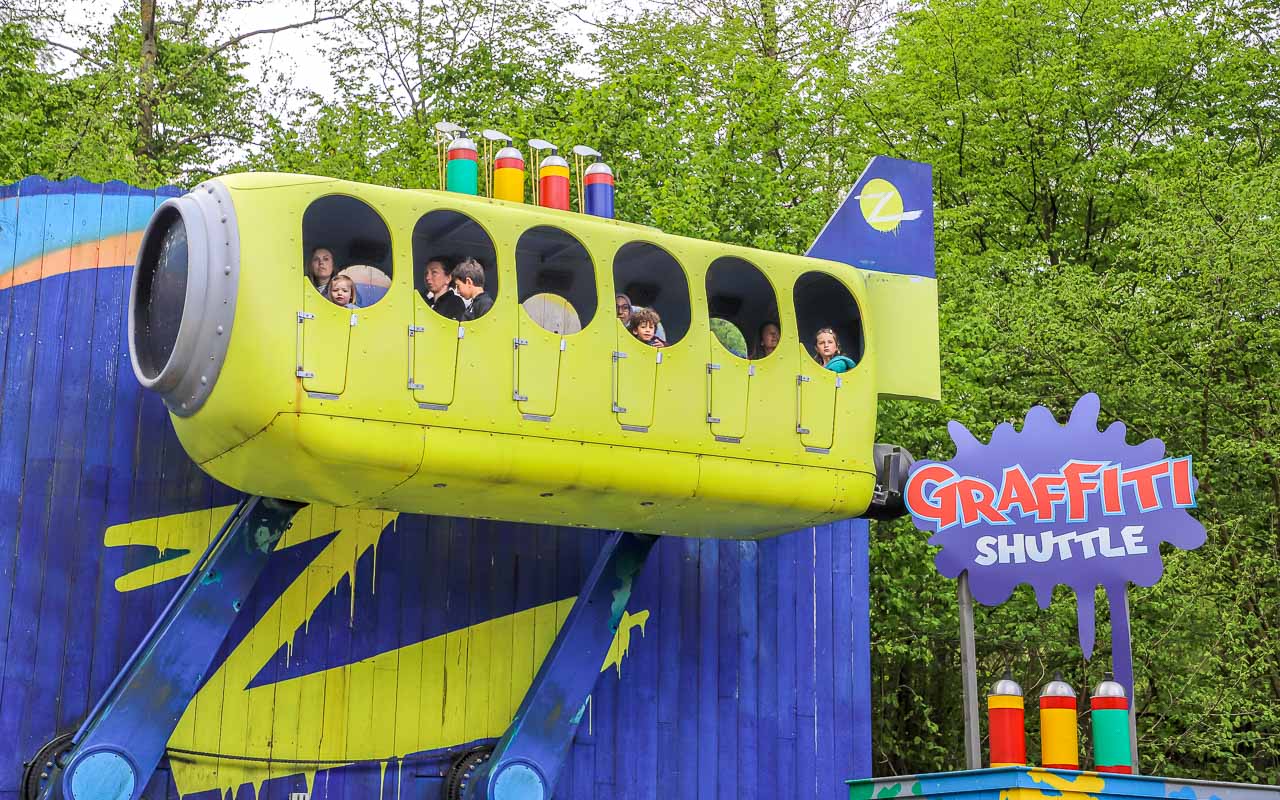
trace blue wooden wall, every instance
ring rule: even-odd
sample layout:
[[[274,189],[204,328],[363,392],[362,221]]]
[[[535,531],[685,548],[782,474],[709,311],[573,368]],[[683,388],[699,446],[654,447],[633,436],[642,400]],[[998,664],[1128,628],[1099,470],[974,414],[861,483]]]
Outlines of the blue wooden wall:
[[[132,374],[125,341],[127,294],[138,235],[155,205],[178,190],[143,191],[118,183],[52,182],[33,177],[0,190],[0,782],[0,798],[16,798],[23,760],[57,732],[74,728],[146,631],[237,495],[210,480],[185,456],[157,397],[141,391]],[[170,747],[275,760],[274,764],[180,753],[153,779],[146,797],[286,798],[300,790],[316,798],[437,797],[441,769],[455,747],[500,733],[602,542],[598,532],[466,520],[315,510],[278,550]],[[844,778],[870,775],[867,524],[847,522],[756,543],[662,539],[637,585],[623,642],[600,677],[557,798],[842,798]]]

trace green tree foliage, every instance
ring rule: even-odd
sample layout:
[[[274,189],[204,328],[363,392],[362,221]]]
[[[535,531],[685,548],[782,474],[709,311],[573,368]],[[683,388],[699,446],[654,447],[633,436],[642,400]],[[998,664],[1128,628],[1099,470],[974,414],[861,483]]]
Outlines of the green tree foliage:
[[[850,46],[866,20],[859,6],[833,5],[818,11],[767,0],[760,2],[700,6],[684,12],[654,10],[630,19],[613,19],[595,36],[596,83],[579,94],[566,133],[606,152],[626,190],[619,193],[619,210],[627,218],[644,220],[671,232],[777,250],[803,251],[834,207],[848,176],[861,169],[863,157],[837,146],[832,111],[841,104],[840,92],[854,66],[855,49]]]
[[[950,457],[944,422],[957,418],[980,435],[1044,402],[1064,417],[1080,393],[1098,391],[1106,418],[1128,421],[1132,439],[1162,437],[1170,453],[1194,455],[1208,544],[1194,553],[1165,552],[1165,580],[1131,592],[1142,770],[1175,776],[1280,782],[1280,502],[1276,358],[1280,350],[1280,232],[1279,8],[1273,0],[916,0],[892,11],[855,0],[691,0],[597,20],[585,49],[549,5],[450,0],[359,0],[326,14],[345,17],[325,41],[338,96],[305,98],[292,114],[272,113],[266,88],[246,82],[239,39],[225,30],[225,11],[243,0],[161,5],[150,37],[144,0],[83,35],[71,68],[53,68],[50,26],[31,17],[0,17],[0,164],[7,179],[34,172],[150,182],[191,180],[236,157],[246,165],[406,186],[436,185],[436,120],[599,148],[616,169],[620,216],[677,233],[792,252],[805,250],[872,154],[886,153],[934,164],[944,392],[943,404],[883,403],[879,435],[923,457]],[[902,521],[875,525],[872,546],[873,706],[877,773],[955,769],[963,764],[955,586],[936,575],[926,537]],[[1086,663],[1076,643],[1075,602],[1061,589],[1046,611],[1025,591],[978,615],[980,678],[986,684],[1010,665],[1031,697],[1057,668],[1081,691],[1099,681],[1110,660],[1106,602],[1099,596],[1099,651]]]
[[[563,113],[578,82],[565,71],[577,53],[577,43],[556,31],[554,11],[540,0],[517,4],[462,0],[428,3],[423,0],[363,0],[349,9],[343,26],[329,33],[327,53],[338,90],[337,102],[325,103],[316,97],[312,107],[271,125],[268,148],[251,162],[254,166],[334,175],[390,185],[435,187],[438,164],[434,123],[447,119],[476,132],[494,126],[517,139],[546,135]]]
[[[5,22],[0,80],[13,87],[5,95],[4,118],[14,120],[3,146],[23,156],[4,164],[4,180],[38,173],[54,179],[77,175],[94,180],[120,179],[143,185],[194,182],[214,172],[246,148],[258,145],[258,133],[267,115],[263,87],[252,85],[244,73],[244,43],[255,37],[339,17],[343,12],[327,12],[317,4],[311,17],[269,29],[249,31],[228,31],[228,15],[244,3],[239,0],[206,0],[196,3],[150,0],[137,0],[119,8],[105,23],[68,23],[50,6],[36,4],[22,13],[0,8],[0,21]]]
[[[10,181],[32,173],[45,173],[55,168],[55,161],[45,144],[46,132],[59,126],[58,120],[66,110],[66,94],[41,67],[39,60],[44,46],[22,25],[10,23],[0,26],[0,180]]]
[[[1142,768],[1159,774],[1268,782],[1280,776],[1280,638],[1277,466],[1275,461],[1277,317],[1275,164],[1274,8],[1191,3],[1177,6],[1119,0],[1086,3],[933,1],[902,15],[857,82],[864,128],[881,148],[936,165],[945,402],[939,407],[893,407],[882,422],[882,435],[905,442],[919,455],[950,456],[941,423],[951,417],[984,432],[1041,401],[1064,415],[1082,392],[1098,391],[1108,417],[1129,421],[1132,439],[1162,437],[1171,453],[1193,453],[1209,542],[1200,552],[1166,552],[1166,580],[1132,594]],[[879,567],[877,632],[896,641],[928,636],[933,653],[901,644],[877,645],[877,691],[896,706],[894,715],[878,723],[885,770],[954,766],[961,761],[956,738],[941,752],[934,731],[957,732],[962,721],[953,701],[915,694],[938,679],[937,662],[957,660],[952,603],[892,602],[901,587],[938,584],[909,526],[898,522],[875,546]],[[1074,646],[1074,605],[1068,596],[1043,613],[1025,591],[1004,606],[979,612],[980,664],[989,679],[1008,663],[1032,690],[1057,666],[1081,689],[1096,683],[1108,661],[1106,630],[1100,631],[1101,653],[1087,666]],[[950,674],[942,678],[949,694],[958,689]]]

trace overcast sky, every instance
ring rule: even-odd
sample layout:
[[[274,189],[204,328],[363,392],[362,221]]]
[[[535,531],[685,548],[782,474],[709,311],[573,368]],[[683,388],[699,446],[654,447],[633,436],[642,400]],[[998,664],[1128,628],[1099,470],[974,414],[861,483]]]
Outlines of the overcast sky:
[[[323,53],[322,32],[342,23],[328,22],[276,34],[254,37],[246,43],[247,78],[259,85],[269,65],[277,70],[292,70],[294,77],[290,84],[299,91],[313,90],[326,97],[332,97],[334,87]],[[249,6],[232,12],[227,21],[227,34],[277,27],[312,18],[313,0],[262,0]],[[68,21],[104,21],[119,7],[118,2],[105,3],[101,0],[67,0],[64,4]],[[602,17],[610,10],[622,7],[624,3],[613,0],[585,0],[583,15],[589,19]],[[565,14],[561,17],[573,33],[584,33],[588,26],[573,16]],[[631,7],[643,4],[646,0],[630,0],[624,4]]]

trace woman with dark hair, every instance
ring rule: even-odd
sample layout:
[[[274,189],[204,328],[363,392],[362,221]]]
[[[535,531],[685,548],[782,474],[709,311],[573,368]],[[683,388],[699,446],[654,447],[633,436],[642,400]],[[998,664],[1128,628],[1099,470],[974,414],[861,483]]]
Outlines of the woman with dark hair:
[[[616,315],[620,322],[629,329],[631,316],[633,309],[630,297],[625,294],[620,293],[615,296]]]
[[[815,338],[815,348],[819,359],[824,368],[839,373],[847,372],[856,366],[856,362],[847,355],[842,354],[838,338],[833,328],[827,327],[819,330]]]
[[[306,275],[320,294],[328,298],[328,289],[330,281],[335,272],[336,266],[333,252],[327,247],[319,246],[312,249],[306,267]]]
[[[757,339],[752,355],[752,359],[760,359],[766,357],[774,352],[780,340],[780,325],[774,321],[766,321],[759,328]]]

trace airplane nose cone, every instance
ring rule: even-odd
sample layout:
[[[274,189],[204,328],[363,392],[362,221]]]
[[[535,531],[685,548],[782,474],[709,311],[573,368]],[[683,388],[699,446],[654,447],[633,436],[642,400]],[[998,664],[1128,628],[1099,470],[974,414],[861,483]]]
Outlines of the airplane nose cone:
[[[240,270],[238,228],[229,192],[218,182],[208,182],[185,196],[168,200],[158,207],[144,232],[133,275],[129,312],[129,341],[131,362],[140,384],[160,394],[171,411],[180,416],[192,415],[201,407],[212,390],[225,359],[232,326]]]

